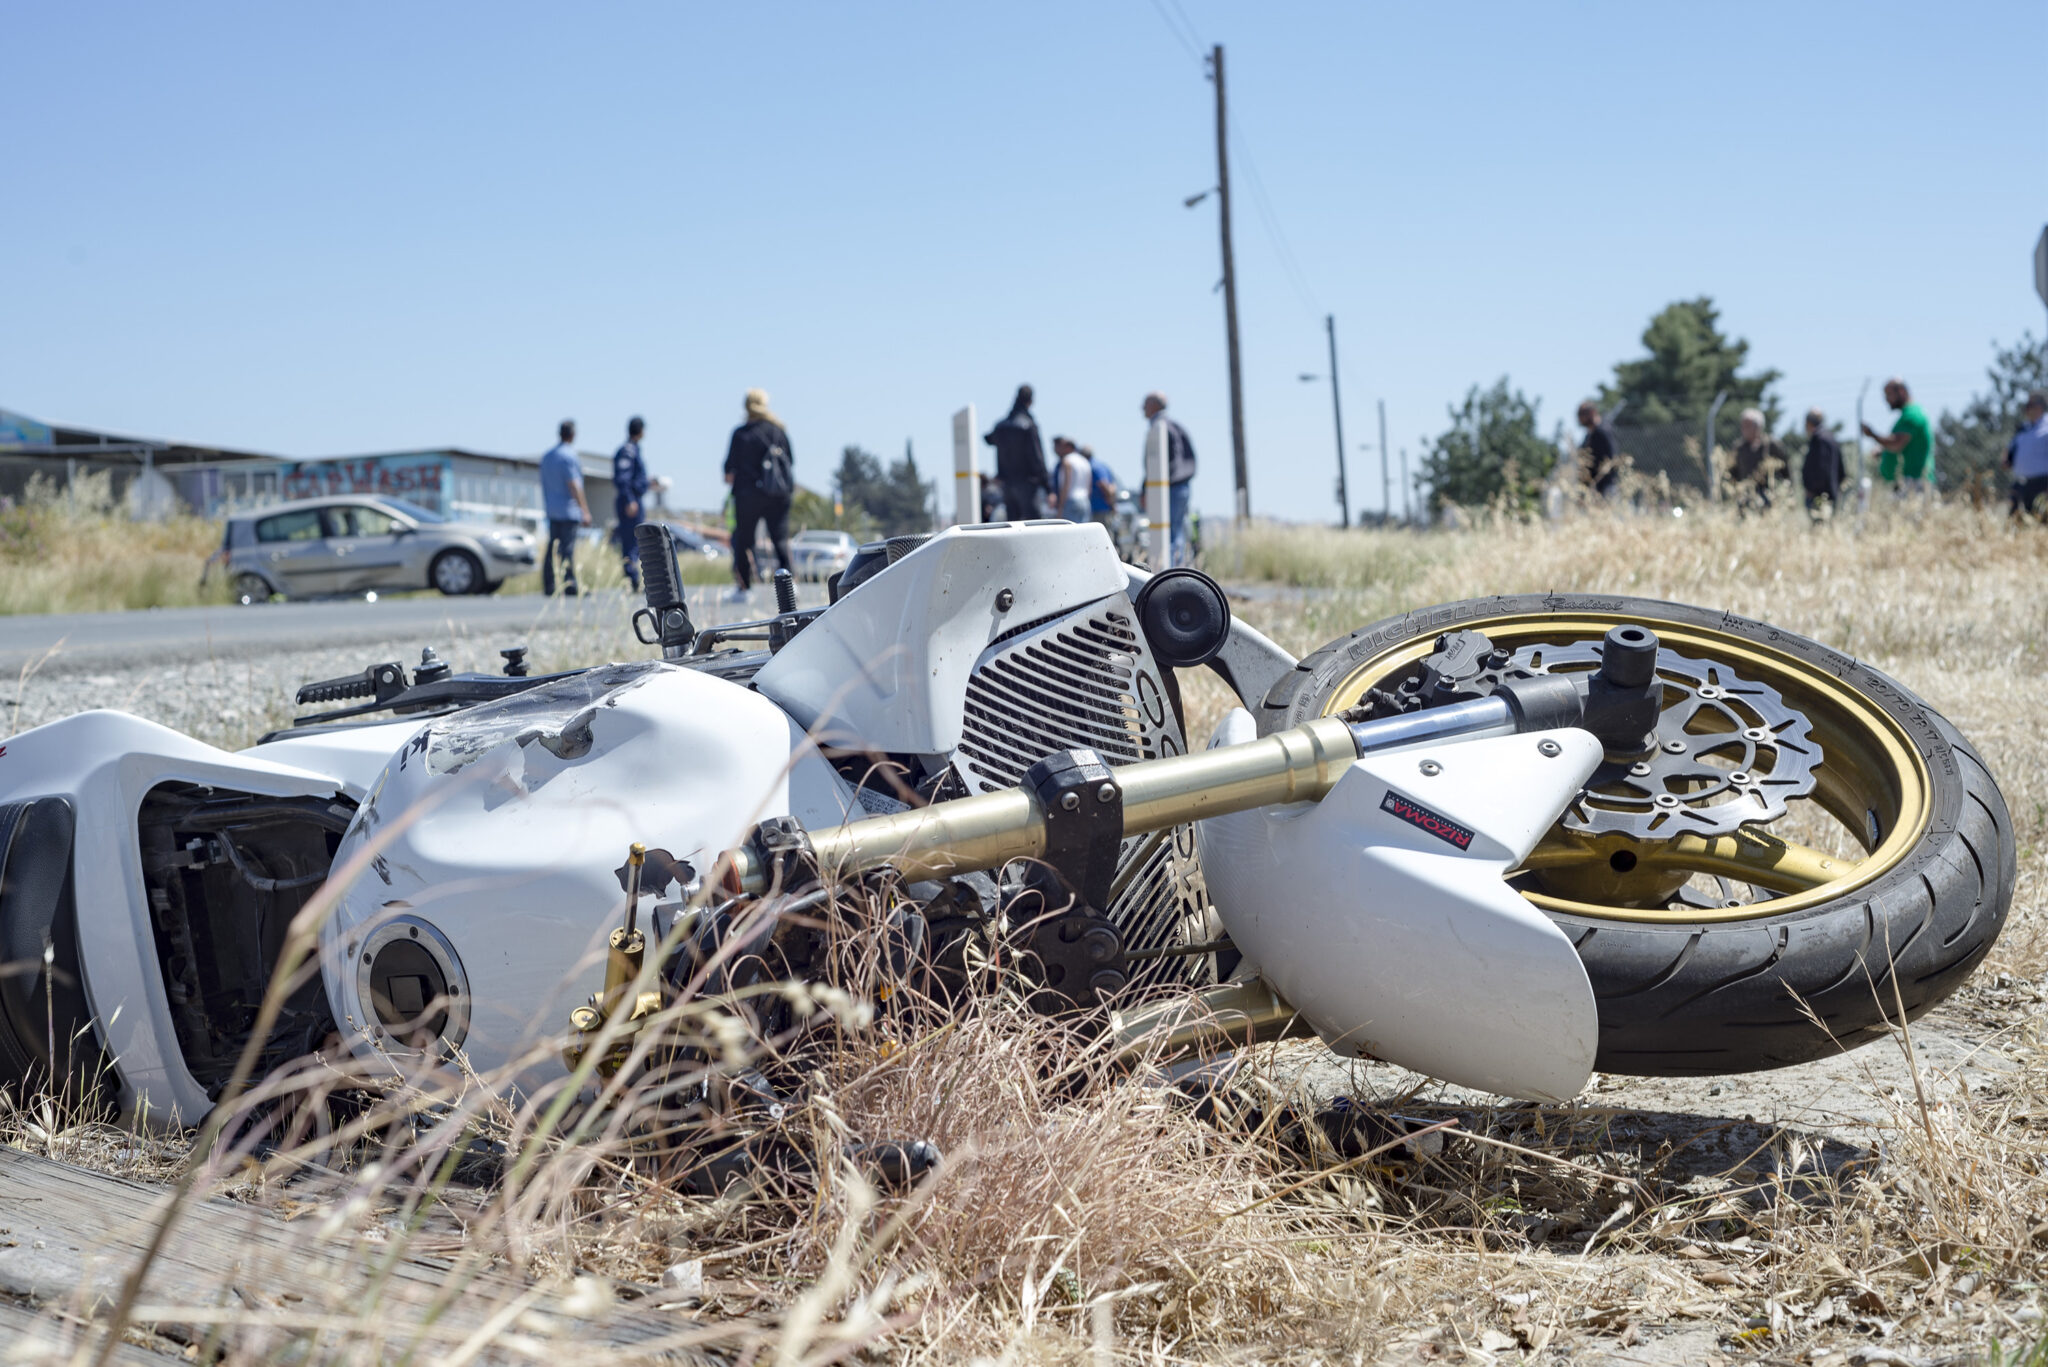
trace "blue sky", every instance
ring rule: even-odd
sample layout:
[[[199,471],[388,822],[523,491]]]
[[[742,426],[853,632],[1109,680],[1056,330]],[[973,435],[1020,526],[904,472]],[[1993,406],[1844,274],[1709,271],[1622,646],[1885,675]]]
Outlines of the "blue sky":
[[[632,412],[649,419],[648,457],[688,505],[708,505],[743,389],[766,386],[789,425],[802,479],[820,484],[845,443],[946,469],[951,411],[973,401],[986,427],[1028,379],[1046,429],[1074,433],[1135,479],[1145,390],[1164,388],[1200,451],[1199,506],[1229,510],[1229,429],[1214,206],[1180,203],[1214,182],[1212,89],[1154,0],[1007,7],[943,5],[45,5],[0,3],[0,149],[13,203],[0,220],[0,404],[44,419],[310,456],[453,444],[537,452],[571,414],[591,449],[610,449]],[[1786,405],[1848,411],[1863,377],[1905,373],[1931,407],[1958,404],[1977,387],[1993,341],[2044,330],[2028,259],[2048,212],[2048,105],[2040,94],[2048,5],[1392,6],[1180,1],[1198,39],[1227,45],[1252,506],[1302,520],[1330,516],[1333,451],[1327,390],[1295,377],[1325,368],[1321,314],[1337,314],[1355,507],[1380,505],[1374,400],[1386,400],[1390,446],[1417,450],[1469,383],[1503,375],[1541,399],[1545,430],[1637,346],[1647,316],[1672,299],[1710,293],[1760,362],[1784,369]],[[1270,231],[1252,193],[1253,167],[1279,231]]]

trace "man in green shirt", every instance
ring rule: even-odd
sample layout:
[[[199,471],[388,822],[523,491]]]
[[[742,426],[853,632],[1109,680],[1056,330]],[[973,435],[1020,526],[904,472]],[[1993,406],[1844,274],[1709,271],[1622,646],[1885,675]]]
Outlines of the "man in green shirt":
[[[1881,451],[1879,478],[1903,493],[1918,483],[1930,487],[1934,484],[1932,427],[1921,406],[1911,400],[1908,386],[1901,378],[1887,380],[1884,389],[1885,402],[1899,414],[1891,433],[1882,435],[1864,423],[1862,432],[1877,443]]]

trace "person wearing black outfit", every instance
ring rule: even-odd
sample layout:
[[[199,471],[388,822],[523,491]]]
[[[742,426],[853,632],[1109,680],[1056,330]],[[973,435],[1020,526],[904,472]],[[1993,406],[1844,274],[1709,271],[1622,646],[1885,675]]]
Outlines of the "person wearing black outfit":
[[[1595,491],[1603,498],[1613,498],[1618,490],[1620,473],[1611,432],[1604,426],[1599,409],[1589,400],[1579,406],[1577,417],[1586,432],[1583,448],[1587,456],[1586,476]]]
[[[1044,516],[1043,498],[1052,488],[1040,432],[1030,411],[1034,397],[1031,385],[1019,385],[1010,413],[985,435],[984,441],[996,449],[997,479],[1002,484],[1006,519],[1017,521]]]
[[[1818,522],[1823,515],[1819,506],[1824,499],[1831,515],[1839,511],[1844,462],[1839,444],[1825,426],[1825,415],[1817,408],[1809,411],[1805,420],[1808,443],[1802,464],[1801,476],[1805,495],[1805,507],[1810,517]]]
[[[768,407],[768,395],[761,389],[749,389],[744,397],[746,421],[733,431],[724,468],[724,479],[733,489],[735,521],[731,544],[737,586],[733,596],[743,599],[752,585],[754,575],[753,552],[760,527],[765,524],[781,568],[793,569],[788,543],[788,521],[794,490],[791,447],[785,428]]]

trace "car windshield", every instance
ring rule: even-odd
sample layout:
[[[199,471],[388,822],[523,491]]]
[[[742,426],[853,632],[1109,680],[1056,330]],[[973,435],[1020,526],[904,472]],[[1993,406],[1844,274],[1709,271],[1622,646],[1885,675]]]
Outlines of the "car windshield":
[[[383,499],[388,506],[398,511],[414,521],[425,524],[440,524],[450,521],[445,515],[438,513],[406,500],[395,498]]]

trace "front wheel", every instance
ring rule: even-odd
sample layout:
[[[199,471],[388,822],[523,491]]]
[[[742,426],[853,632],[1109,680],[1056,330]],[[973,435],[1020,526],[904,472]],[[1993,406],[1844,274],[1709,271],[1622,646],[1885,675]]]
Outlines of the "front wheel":
[[[430,565],[429,578],[433,586],[446,596],[462,596],[478,592],[483,582],[483,570],[476,557],[463,550],[447,550],[439,554]]]
[[[1503,672],[1572,673],[1596,668],[1605,632],[1632,623],[1657,632],[1663,705],[1653,744],[1640,755],[1611,756],[1511,880],[1576,944],[1601,1014],[1598,1069],[1640,1075],[1722,1074],[1795,1064],[1865,1042],[1945,999],[1988,952],[2007,916],[2017,863],[2009,814],[1986,765],[1951,724],[1890,677],[1809,639],[1734,615],[1653,600],[1585,595],[1524,595],[1460,601],[1388,619],[1323,647],[1275,685],[1257,711],[1261,734],[1398,694],[1446,632],[1478,630],[1493,642]]]

